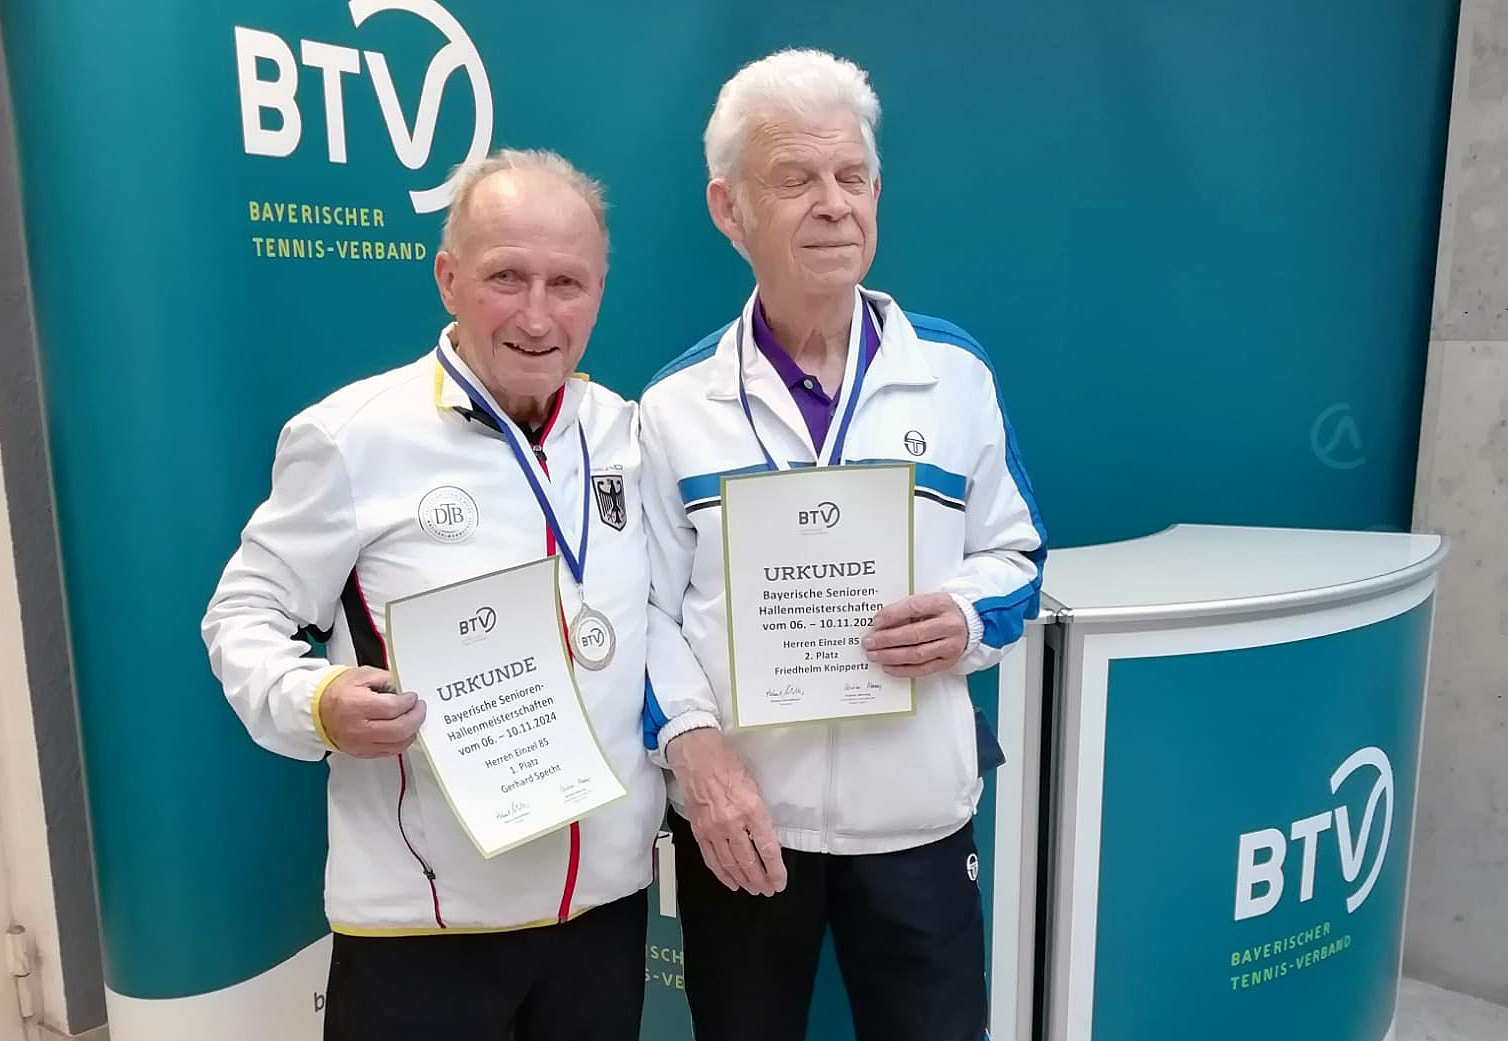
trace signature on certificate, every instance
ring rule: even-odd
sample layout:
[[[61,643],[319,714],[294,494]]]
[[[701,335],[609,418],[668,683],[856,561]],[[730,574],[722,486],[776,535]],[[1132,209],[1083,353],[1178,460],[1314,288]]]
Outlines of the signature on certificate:
[[[592,791],[590,779],[581,778],[574,782],[568,781],[560,783],[558,787],[563,803],[570,805],[591,797]]]
[[[801,699],[804,695],[804,689],[791,683],[782,688],[770,688],[766,690],[766,698],[771,702],[777,704],[787,704]]]
[[[865,704],[872,702],[882,688],[881,684],[872,680],[860,680],[856,681],[846,681],[843,686],[842,700],[849,704]]]
[[[519,801],[513,801],[506,807],[498,811],[496,815],[499,820],[510,820],[519,818],[528,813],[529,808],[527,803]]]

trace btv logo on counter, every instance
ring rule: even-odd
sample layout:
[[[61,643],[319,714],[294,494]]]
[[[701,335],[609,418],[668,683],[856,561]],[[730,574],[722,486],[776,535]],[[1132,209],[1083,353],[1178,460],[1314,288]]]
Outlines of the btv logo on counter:
[[[298,56],[286,40],[266,30],[235,26],[234,35],[244,148],[247,155],[281,158],[291,156],[300,146],[303,123],[298,101],[299,65],[319,73],[322,83],[329,163],[340,164],[347,162],[344,77],[368,74],[397,159],[409,170],[419,170],[429,162],[445,89],[453,74],[464,69],[474,102],[475,123],[467,156],[454,158],[449,165],[483,156],[490,146],[493,127],[493,104],[489,82],[479,52],[458,21],[435,0],[349,0],[352,22],[357,29],[373,14],[390,11],[407,12],[437,29],[447,40],[429,62],[417,102],[401,103],[385,55],[379,52],[304,39],[298,41]],[[444,210],[451,200],[452,186],[449,177],[438,186],[409,192],[415,214]],[[405,109],[415,112],[410,128]]]
[[[497,616],[495,610],[488,606],[483,606],[472,616],[462,619],[459,624],[459,635],[463,637],[470,636],[476,639],[492,631],[496,623]]]
[[[836,504],[829,501],[824,501],[811,510],[797,510],[797,523],[800,528],[824,530],[834,528],[841,518],[840,508]]]
[[[1346,910],[1353,913],[1368,899],[1385,862],[1391,833],[1394,802],[1394,778],[1389,758],[1379,747],[1364,747],[1347,758],[1329,778],[1330,794],[1338,794],[1345,782],[1359,771],[1376,772],[1362,816],[1353,829],[1349,810],[1345,804],[1291,822],[1286,833],[1278,827],[1246,832],[1239,837],[1235,893],[1235,921],[1263,916],[1277,907],[1284,896],[1287,880],[1283,868],[1292,842],[1299,846],[1298,903],[1312,900],[1322,836],[1333,830],[1339,855],[1340,872],[1346,884],[1355,886],[1346,897]],[[1361,884],[1356,885],[1373,844],[1371,838],[1380,812],[1382,821],[1370,868]]]

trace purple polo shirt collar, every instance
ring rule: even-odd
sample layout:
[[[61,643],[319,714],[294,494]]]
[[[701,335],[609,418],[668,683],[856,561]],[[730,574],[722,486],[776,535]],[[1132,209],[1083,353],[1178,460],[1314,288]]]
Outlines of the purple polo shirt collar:
[[[779,343],[764,316],[762,302],[756,298],[753,310],[753,340],[759,351],[767,358],[789,390],[808,429],[814,448],[820,453],[838,405],[838,395],[828,396],[817,379],[808,375],[796,364],[787,350]],[[858,364],[860,372],[866,371],[878,348],[879,338],[869,306],[866,301],[861,308],[862,326]]]

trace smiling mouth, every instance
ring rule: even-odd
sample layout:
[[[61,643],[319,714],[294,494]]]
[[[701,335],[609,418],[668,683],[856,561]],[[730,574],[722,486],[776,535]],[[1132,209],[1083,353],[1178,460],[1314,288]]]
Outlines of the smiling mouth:
[[[515,352],[531,357],[537,357],[549,354],[558,350],[555,346],[546,344],[536,345],[529,345],[514,341],[505,341],[504,345]]]

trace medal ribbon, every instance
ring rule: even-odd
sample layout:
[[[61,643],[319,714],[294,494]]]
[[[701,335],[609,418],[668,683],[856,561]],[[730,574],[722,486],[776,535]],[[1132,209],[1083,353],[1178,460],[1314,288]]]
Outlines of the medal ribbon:
[[[577,424],[581,450],[583,481],[583,503],[579,547],[573,552],[547,494],[513,430],[513,423],[498,412],[483,393],[479,392],[448,358],[443,350],[437,348],[436,358],[444,370],[492,420],[510,448],[555,539],[557,547],[577,585],[583,585],[588,547],[590,506],[592,494],[590,462],[587,443],[581,424]]]
[[[837,465],[841,460],[843,450],[868,366],[867,362],[871,347],[879,337],[873,328],[868,306],[861,302],[859,308],[862,323],[860,339],[855,349],[859,352],[855,362],[855,375],[845,393],[846,407],[836,434],[830,438],[831,446],[826,465]],[[753,418],[745,386],[743,358],[744,318],[740,316],[735,343],[739,361],[739,399],[750,429],[764,456],[768,469],[772,471],[789,468],[780,466],[775,460],[760,436]]]

